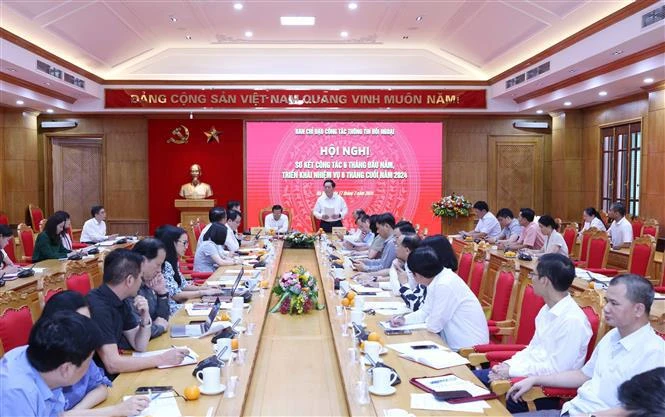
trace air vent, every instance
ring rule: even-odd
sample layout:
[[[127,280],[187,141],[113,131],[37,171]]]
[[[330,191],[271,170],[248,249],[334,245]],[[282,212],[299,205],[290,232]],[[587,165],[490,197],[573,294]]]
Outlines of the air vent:
[[[65,72],[61,69],[39,60],[37,60],[36,66],[37,70],[41,71],[50,75],[85,90],[85,80],[79,78],[75,76]]]
[[[665,19],[665,5],[655,9],[647,13],[642,16],[642,28],[645,28],[649,26]]]
[[[524,73],[518,75],[506,81],[506,89],[512,88],[514,86],[520,84],[524,82],[532,79],[550,70],[550,62],[548,61],[536,67],[531,68]]]

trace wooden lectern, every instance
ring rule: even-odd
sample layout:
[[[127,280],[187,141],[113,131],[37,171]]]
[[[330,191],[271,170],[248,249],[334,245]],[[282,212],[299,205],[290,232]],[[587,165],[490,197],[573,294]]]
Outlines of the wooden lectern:
[[[197,241],[193,231],[190,226],[190,222],[196,222],[197,218],[202,224],[206,224],[209,222],[208,215],[210,209],[216,205],[216,199],[174,199],[174,207],[180,211],[180,222],[183,228],[187,231],[192,252],[196,251],[196,245]]]

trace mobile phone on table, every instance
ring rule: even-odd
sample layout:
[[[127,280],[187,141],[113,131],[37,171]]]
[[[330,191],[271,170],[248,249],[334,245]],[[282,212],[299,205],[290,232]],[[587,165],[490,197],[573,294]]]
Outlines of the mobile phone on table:
[[[431,345],[427,344],[429,345],[414,345],[410,346],[410,348],[415,350],[434,349],[438,349],[440,348],[436,345]]]
[[[410,330],[394,329],[385,329],[384,331],[386,335],[411,335],[412,333],[412,331]]]
[[[450,391],[434,392],[433,395],[437,401],[445,401],[457,399],[468,398],[472,396],[468,391],[458,390]]]
[[[172,386],[140,386],[142,387],[139,387],[135,390],[135,394],[140,395],[146,395],[150,393],[154,393],[167,392],[174,390]]]
[[[206,322],[206,320],[193,320],[188,322],[189,325],[199,325]]]

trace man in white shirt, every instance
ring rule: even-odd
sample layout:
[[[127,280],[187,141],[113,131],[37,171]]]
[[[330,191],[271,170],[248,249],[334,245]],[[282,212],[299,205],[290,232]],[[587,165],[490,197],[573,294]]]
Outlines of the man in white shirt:
[[[324,181],[324,192],[317,200],[313,212],[314,216],[321,221],[321,228],[327,233],[331,233],[333,227],[343,227],[342,221],[349,211],[343,198],[338,194],[334,192],[336,185],[333,180],[328,179]]]
[[[633,240],[633,231],[632,226],[629,221],[625,217],[625,206],[620,202],[616,202],[611,207],[608,214],[613,220],[608,231],[613,249],[629,248]]]
[[[86,221],[83,226],[81,234],[80,241],[84,243],[95,243],[107,240],[118,236],[116,234],[109,236],[106,235],[106,225],[105,221],[106,217],[106,212],[103,206],[99,205],[91,207],[91,212],[92,218]]]
[[[227,250],[233,253],[237,251],[240,247],[240,243],[236,236],[237,230],[242,220],[240,212],[235,210],[227,211],[227,219],[226,226],[228,230],[227,236],[224,247],[225,246]]]
[[[617,394],[620,385],[634,376],[657,367],[665,366],[665,341],[653,331],[649,323],[649,315],[654,296],[653,287],[649,281],[640,276],[632,274],[624,274],[613,278],[606,292],[605,319],[608,325],[614,328],[607,333],[596,347],[590,360],[581,369],[568,371],[545,376],[529,377],[515,384],[506,395],[515,401],[519,400],[523,394],[535,385],[570,388],[577,388],[577,396],[563,406],[560,415],[565,417],[569,416],[588,415],[595,412],[619,407],[620,403]],[[557,415],[548,410],[529,413],[519,414],[525,416],[544,416]]]
[[[219,206],[215,206],[209,210],[209,223],[202,229],[199,237],[197,241],[197,247],[203,242],[203,238],[205,234],[209,229],[213,223],[219,223],[226,226],[227,216],[227,212],[223,207]]]
[[[486,238],[497,239],[501,233],[501,226],[495,216],[489,210],[488,204],[484,201],[476,201],[473,206],[473,210],[478,220],[478,222],[474,230],[470,232],[460,231],[461,236],[471,235],[473,238],[482,239]]]
[[[483,310],[478,300],[465,282],[451,270],[444,267],[435,250],[428,246],[420,246],[414,251],[410,253],[407,259],[407,266],[413,273],[416,282],[427,287],[427,294],[424,303],[418,311],[401,316],[394,316],[390,321],[391,325],[395,327],[407,324],[425,323],[428,331],[439,334],[451,349],[456,351],[463,347],[489,343],[489,335],[487,323]]]
[[[272,214],[268,214],[265,218],[264,224],[265,228],[274,230],[278,233],[287,233],[289,226],[289,221],[287,216],[282,214],[283,210],[282,205],[274,205],[272,208]]]

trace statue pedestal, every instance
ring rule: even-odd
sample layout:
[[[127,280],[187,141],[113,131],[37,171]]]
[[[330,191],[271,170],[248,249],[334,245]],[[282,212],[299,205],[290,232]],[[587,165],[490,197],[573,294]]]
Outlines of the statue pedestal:
[[[216,200],[212,199],[176,199],[174,202],[174,207],[180,211],[180,221],[181,225],[187,232],[189,237],[190,247],[193,253],[195,252],[197,241],[191,226],[192,222],[196,222],[198,220],[202,224],[206,224],[209,222],[208,217],[209,210],[216,205]]]

